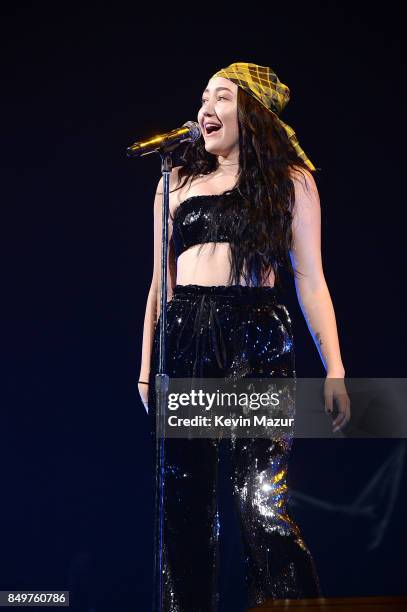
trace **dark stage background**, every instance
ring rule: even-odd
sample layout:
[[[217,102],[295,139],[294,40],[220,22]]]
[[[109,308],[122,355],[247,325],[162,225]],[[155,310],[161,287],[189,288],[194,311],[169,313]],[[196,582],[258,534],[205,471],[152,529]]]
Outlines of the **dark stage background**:
[[[2,7],[2,248],[2,400],[0,589],[71,590],[71,608],[85,612],[129,612],[150,610],[152,574],[153,495],[147,419],[137,390],[145,303],[152,275],[153,197],[160,174],[160,157],[152,155],[137,161],[126,158],[125,149],[130,143],[196,119],[201,93],[213,72],[237,60],[271,66],[293,94],[281,118],[294,128],[307,155],[322,171],[316,176],[322,207],[324,271],[335,307],[346,376],[399,377],[405,376],[405,226],[402,222],[401,161],[403,153],[401,93],[401,18],[397,2],[378,4],[329,2],[275,4],[179,6],[139,5],[130,10],[119,4],[36,3]],[[315,558],[325,596],[404,595],[406,483],[400,440],[295,440],[291,461],[291,487],[312,500],[293,503],[293,510]],[[238,540],[235,524],[223,522],[222,611],[243,609],[241,570],[236,564]],[[285,298],[294,320],[298,376],[324,376],[324,370],[296,299],[294,285],[288,282]],[[396,458],[369,495],[374,510],[370,519],[346,513],[342,507],[352,503],[394,452]],[[230,493],[221,486],[222,513],[231,511]],[[331,511],[312,504],[315,498],[331,503]],[[402,480],[394,480],[397,465]],[[370,548],[379,531],[379,544]]]

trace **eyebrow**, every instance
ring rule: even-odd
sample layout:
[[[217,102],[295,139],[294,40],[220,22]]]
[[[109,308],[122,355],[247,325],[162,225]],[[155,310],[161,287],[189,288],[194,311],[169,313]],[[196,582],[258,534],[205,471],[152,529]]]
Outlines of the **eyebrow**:
[[[225,90],[230,91],[228,92],[233,93],[229,88],[225,87],[218,87],[213,91]],[[206,88],[203,93],[209,92],[209,90],[210,89]]]

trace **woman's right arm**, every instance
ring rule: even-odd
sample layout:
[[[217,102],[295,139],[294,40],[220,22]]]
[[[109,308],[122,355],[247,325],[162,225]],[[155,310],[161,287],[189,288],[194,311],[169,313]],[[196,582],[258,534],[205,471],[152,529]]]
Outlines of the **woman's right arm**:
[[[141,364],[139,380],[149,382],[150,367],[153,339],[156,325],[158,320],[160,309],[161,258],[163,180],[161,177],[156,190],[153,209],[154,219],[154,245],[153,256],[154,258],[152,279],[147,299],[144,321],[142,347]],[[167,301],[172,298],[173,288],[176,283],[176,264],[172,240],[172,222],[169,214],[168,221],[168,245],[167,268]],[[146,411],[148,412],[147,397],[148,399],[148,386],[140,383],[138,385],[140,395]],[[170,177],[170,191],[177,182],[178,167],[172,169]]]

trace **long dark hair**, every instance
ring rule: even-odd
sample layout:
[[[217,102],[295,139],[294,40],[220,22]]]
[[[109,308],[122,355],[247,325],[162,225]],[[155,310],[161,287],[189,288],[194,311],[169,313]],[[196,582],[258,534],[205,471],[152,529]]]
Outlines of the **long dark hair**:
[[[299,272],[293,268],[289,252],[292,242],[292,212],[295,198],[294,185],[290,176],[290,167],[299,171],[303,168],[310,171],[307,165],[298,155],[278,119],[242,88],[238,87],[237,101],[240,149],[237,188],[241,198],[236,201],[239,208],[234,222],[227,226],[232,235],[231,246],[231,266],[229,283],[239,284],[242,276],[247,285],[261,286],[272,270],[275,275],[275,285],[280,284],[279,266],[283,266],[293,275]],[[210,174],[218,168],[217,156],[206,151],[203,138],[199,138],[196,142],[187,144],[181,158],[182,166],[178,173],[178,189],[182,188],[190,178],[200,175]],[[185,176],[184,184],[179,184]]]

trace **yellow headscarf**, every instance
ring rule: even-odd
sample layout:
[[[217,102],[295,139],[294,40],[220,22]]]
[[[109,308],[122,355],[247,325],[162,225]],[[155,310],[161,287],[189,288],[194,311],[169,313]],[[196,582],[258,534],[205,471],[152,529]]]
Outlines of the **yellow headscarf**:
[[[316,169],[300,146],[294,130],[287,124],[282,121],[278,116],[289,101],[290,97],[290,91],[288,87],[280,81],[275,73],[271,68],[250,63],[237,62],[231,64],[226,68],[221,69],[210,77],[223,77],[228,79],[243,89],[261,103],[266,109],[274,114],[286,132],[293,146],[300,158],[304,160],[308,167],[312,170]]]

